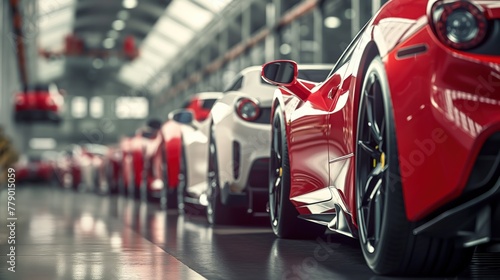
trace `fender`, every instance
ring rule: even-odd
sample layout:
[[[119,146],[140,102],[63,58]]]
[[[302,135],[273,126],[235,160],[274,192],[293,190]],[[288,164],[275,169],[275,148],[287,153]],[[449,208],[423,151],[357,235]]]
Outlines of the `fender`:
[[[181,152],[182,143],[181,132],[181,127],[177,122],[173,121],[167,121],[163,126],[161,130],[164,140],[163,144],[164,146],[165,157],[167,161],[168,179],[167,183],[169,189],[176,189],[179,183],[179,179]]]

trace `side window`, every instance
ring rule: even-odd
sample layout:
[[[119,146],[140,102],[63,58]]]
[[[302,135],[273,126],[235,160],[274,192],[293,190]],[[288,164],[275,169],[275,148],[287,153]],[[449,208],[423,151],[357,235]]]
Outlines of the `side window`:
[[[203,101],[202,108],[205,109],[206,109],[210,110],[213,106],[217,100],[218,99],[206,99],[204,100]]]
[[[336,71],[342,67],[351,60],[352,56],[352,55],[358,44],[367,25],[365,25],[358,33],[344,52],[341,56],[337,62],[335,66],[328,76],[329,76],[333,75]]]
[[[239,75],[238,75],[235,79],[224,91],[224,93],[231,91],[238,91],[236,90],[242,89],[241,88],[243,84],[243,76]]]

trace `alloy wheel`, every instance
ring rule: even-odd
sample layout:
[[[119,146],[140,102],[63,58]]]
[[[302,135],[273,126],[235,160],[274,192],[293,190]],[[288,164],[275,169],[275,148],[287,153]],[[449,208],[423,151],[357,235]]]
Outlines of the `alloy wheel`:
[[[360,238],[367,251],[371,253],[375,252],[380,240],[383,221],[383,212],[385,208],[385,203],[384,194],[387,190],[388,181],[386,177],[388,171],[387,152],[388,151],[385,132],[387,118],[384,105],[383,94],[380,79],[376,73],[371,73],[363,86],[361,101],[358,130],[358,148],[356,164],[358,172],[357,193],[357,209],[359,217],[359,230]]]
[[[280,218],[279,213],[281,197],[282,181],[282,147],[281,142],[282,140],[280,119],[277,115],[274,119],[273,124],[271,151],[269,190],[269,209],[272,227],[277,227],[279,223]]]

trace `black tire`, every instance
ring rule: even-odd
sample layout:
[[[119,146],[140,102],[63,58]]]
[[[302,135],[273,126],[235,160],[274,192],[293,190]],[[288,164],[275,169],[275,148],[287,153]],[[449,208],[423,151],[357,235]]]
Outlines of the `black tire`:
[[[130,179],[128,187],[128,196],[132,198],[136,198],[139,197],[140,193],[137,190],[135,182],[136,180],[136,176],[134,168],[132,167]]]
[[[412,276],[446,276],[456,274],[467,265],[473,255],[473,248],[464,249],[455,247],[453,240],[444,239],[421,236],[414,236],[412,232],[417,224],[407,221],[402,190],[394,123],[393,109],[390,97],[388,82],[384,66],[380,58],[376,57],[372,60],[363,78],[357,127],[356,174],[356,206],[360,242],[365,259],[368,265],[375,273],[387,275]]]
[[[271,153],[269,173],[269,209],[271,226],[275,235],[281,238],[296,239],[309,239],[314,238],[324,233],[326,229],[324,226],[312,223],[298,218],[298,213],[295,207],[290,200],[290,169],[288,149],[285,130],[284,117],[281,112],[281,108],[279,106],[275,109],[275,113],[272,122],[272,128]]]
[[[107,191],[105,190],[103,190],[103,185],[101,184],[102,182],[98,171],[96,170],[94,171],[93,172],[93,179],[94,183],[95,193],[100,194],[107,194]]]
[[[213,135],[214,126],[211,126],[209,141],[208,172],[208,177],[207,181],[209,185],[208,188],[207,199],[208,197],[207,215],[207,219],[210,225],[221,225],[232,224],[236,222],[237,214],[241,211],[234,211],[236,210],[223,204],[221,200],[220,194],[220,190],[218,170],[218,165],[216,149],[216,144]]]
[[[160,202],[162,209],[177,209],[178,207],[177,194],[178,188],[172,189],[169,186],[169,181],[168,166],[165,148],[162,144],[161,155],[162,162],[161,167],[161,173],[162,179],[164,186],[161,192]]]
[[[120,195],[124,195],[124,197],[127,193],[127,190],[125,186],[125,181],[123,177],[124,177],[123,171],[123,167],[121,165],[119,172],[118,180],[117,184],[118,192]]]
[[[150,175],[151,171],[151,162],[148,162],[144,161],[143,169],[140,175],[141,179],[139,187],[139,195],[142,201],[143,200],[148,201],[152,200],[152,197],[148,189],[148,176]]]
[[[187,196],[186,188],[187,186],[187,172],[186,159],[184,145],[181,145],[181,155],[179,175],[179,184],[177,190],[177,206],[179,213],[184,214],[189,214],[190,210],[191,206],[186,203],[185,199]]]

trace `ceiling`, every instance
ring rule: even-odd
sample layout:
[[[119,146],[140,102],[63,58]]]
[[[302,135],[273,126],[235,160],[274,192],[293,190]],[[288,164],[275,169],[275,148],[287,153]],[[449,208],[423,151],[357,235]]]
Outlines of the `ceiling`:
[[[52,0],[37,0],[37,18],[38,34],[37,38],[39,50],[54,54],[62,54],[65,47],[65,39],[67,35],[74,34],[83,40],[86,50],[90,50],[91,55],[72,57],[65,55],[54,56],[49,59],[38,57],[38,80],[45,81],[51,81],[56,80],[78,68],[93,69],[107,69],[106,77],[113,76],[120,82],[132,88],[141,88],[164,68],[219,12],[227,6],[232,0]],[[125,60],[112,54],[119,53],[127,36],[132,36],[139,51],[139,56],[132,60]],[[104,53],[112,55],[101,55]]]

